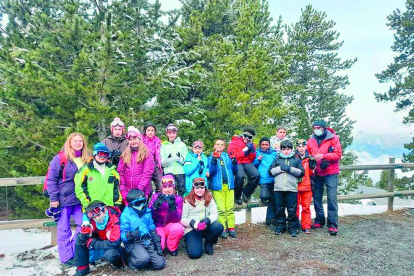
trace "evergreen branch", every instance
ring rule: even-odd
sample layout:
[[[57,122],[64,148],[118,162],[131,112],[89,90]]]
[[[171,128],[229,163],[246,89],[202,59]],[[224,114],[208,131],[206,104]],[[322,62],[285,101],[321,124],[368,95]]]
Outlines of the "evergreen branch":
[[[51,149],[38,143],[34,141],[33,141],[26,136],[24,134],[22,137],[29,142],[35,145],[44,149]]]

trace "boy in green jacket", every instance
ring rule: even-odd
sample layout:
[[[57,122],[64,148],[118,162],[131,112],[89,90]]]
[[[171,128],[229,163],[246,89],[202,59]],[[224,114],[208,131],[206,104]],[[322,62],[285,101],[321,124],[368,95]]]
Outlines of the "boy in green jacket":
[[[186,191],[185,186],[185,177],[184,170],[183,166],[188,152],[187,146],[183,143],[179,137],[177,137],[178,129],[174,124],[169,124],[166,129],[166,134],[169,140],[162,142],[160,152],[161,158],[161,162],[163,167],[164,175],[169,174],[173,175],[177,184],[177,189],[178,193],[182,198]]]
[[[75,184],[75,192],[82,205],[83,209],[86,209],[90,202],[98,200],[103,202],[108,206],[120,205],[122,201],[122,197],[119,190],[120,178],[115,166],[110,163],[109,160],[111,154],[109,150],[102,142],[93,145],[93,159],[82,167],[79,170],[75,176],[74,180]]]

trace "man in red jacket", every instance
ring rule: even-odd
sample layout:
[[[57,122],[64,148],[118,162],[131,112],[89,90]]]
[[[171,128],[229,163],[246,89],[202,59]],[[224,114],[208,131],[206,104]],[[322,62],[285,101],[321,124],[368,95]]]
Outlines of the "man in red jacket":
[[[234,135],[228,147],[228,151],[230,158],[237,158],[237,163],[238,171],[235,180],[235,202],[240,205],[242,204],[241,196],[244,202],[248,202],[258,183],[260,175],[256,167],[252,164],[255,159],[256,155],[256,150],[255,145],[251,142],[255,134],[255,130],[251,127],[246,127],[243,134],[240,136]],[[243,188],[243,183],[246,173],[248,177],[248,181],[247,185]]]
[[[324,191],[324,187],[326,184],[327,192],[328,216],[327,221],[328,230],[330,234],[335,236],[338,231],[338,212],[337,193],[338,185],[339,161],[342,156],[342,150],[339,138],[333,129],[327,128],[325,120],[317,120],[312,125],[313,131],[313,135],[309,138],[307,147],[310,155],[312,155],[317,162],[315,181],[315,185],[313,193],[314,205],[316,216],[312,229],[322,228],[325,224],[325,216],[322,201]]]

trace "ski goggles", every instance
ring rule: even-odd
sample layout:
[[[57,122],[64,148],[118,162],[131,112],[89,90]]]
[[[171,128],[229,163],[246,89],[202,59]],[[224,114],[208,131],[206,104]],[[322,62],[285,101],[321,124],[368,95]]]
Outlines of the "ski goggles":
[[[193,183],[193,187],[196,189],[200,189],[205,188],[205,182],[203,181],[198,181]]]
[[[142,197],[140,198],[139,198],[129,203],[130,206],[131,204],[131,206],[136,208],[140,210],[147,204],[147,199],[146,197]]]
[[[167,129],[166,132],[169,133],[177,133],[177,129]]]
[[[128,132],[125,137],[129,140],[133,138],[137,138],[138,137],[139,139],[139,134],[136,132]]]
[[[91,219],[92,219],[98,216],[103,212],[104,212],[105,208],[105,206],[99,205],[93,208],[93,209],[88,211],[87,214],[88,218]]]
[[[110,154],[109,152],[99,151],[98,151],[96,155],[100,157],[107,158],[111,155]]]
[[[197,141],[193,143],[193,147],[196,148],[203,148],[203,142],[199,141]]]
[[[300,145],[305,146],[307,145],[307,142],[306,141],[301,139],[302,140],[298,140],[296,143],[297,146],[302,146]]]
[[[175,184],[173,180],[169,179],[164,179],[166,180],[163,180],[161,184],[162,186],[162,188],[167,188],[171,187],[174,188],[175,186]]]
[[[243,133],[243,137],[249,140],[251,140],[253,137],[253,135],[247,133]]]

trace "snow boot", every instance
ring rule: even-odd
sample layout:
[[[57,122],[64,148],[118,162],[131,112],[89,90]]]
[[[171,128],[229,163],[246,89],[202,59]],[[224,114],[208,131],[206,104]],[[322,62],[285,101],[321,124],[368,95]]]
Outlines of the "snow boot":
[[[206,254],[211,255],[215,254],[214,253],[213,244],[209,243],[204,243],[204,247]]]
[[[338,232],[338,229],[335,227],[329,227],[328,231],[331,236],[336,236]]]

